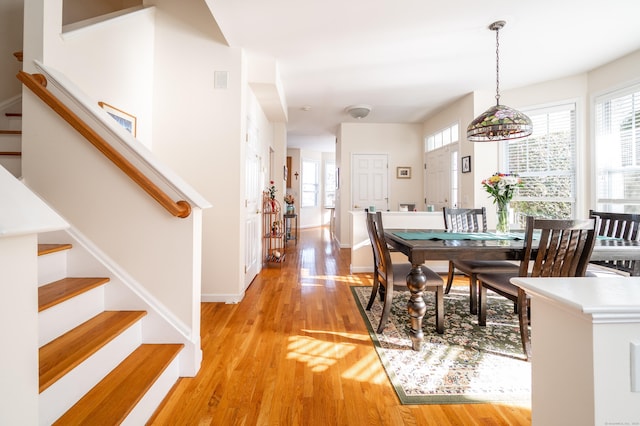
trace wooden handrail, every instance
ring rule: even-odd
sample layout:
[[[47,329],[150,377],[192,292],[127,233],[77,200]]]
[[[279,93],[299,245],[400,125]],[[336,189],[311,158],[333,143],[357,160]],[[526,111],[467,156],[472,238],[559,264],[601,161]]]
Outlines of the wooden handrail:
[[[17,76],[19,80],[92,144],[96,148],[168,211],[173,215],[180,218],[187,218],[191,212],[191,205],[186,201],[182,200],[175,202],[121,154],[112,147],[97,133],[92,129],[79,117],[67,107],[46,88],[47,82],[46,77],[41,74],[30,74],[20,70]]]

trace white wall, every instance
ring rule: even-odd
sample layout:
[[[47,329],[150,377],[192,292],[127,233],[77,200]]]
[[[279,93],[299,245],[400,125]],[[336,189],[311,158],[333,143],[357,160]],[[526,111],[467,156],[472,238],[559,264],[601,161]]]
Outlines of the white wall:
[[[418,205],[424,194],[422,174],[423,166],[423,145],[422,126],[418,124],[391,124],[341,123],[338,133],[338,142],[336,150],[336,164],[340,169],[340,187],[336,205],[336,233],[341,246],[348,247],[350,238],[349,212],[351,208],[351,161],[352,155],[357,153],[368,154],[389,154],[389,210],[397,210],[399,202],[417,201]],[[408,166],[412,168],[412,179],[396,179],[396,169],[400,166]]]
[[[62,72],[93,99],[107,103],[132,115],[137,118],[137,139],[143,142],[149,148],[152,144],[152,118],[154,45],[154,9],[152,8],[121,16],[90,26],[61,34],[61,10],[55,9],[54,4],[61,8],[62,0],[50,0],[46,2],[50,11],[44,26],[46,45],[44,63]],[[25,62],[25,68],[31,65]]]
[[[291,188],[287,188],[286,193],[291,193],[295,198],[295,205],[297,213],[300,215],[301,187],[301,171],[302,173],[300,158],[300,149],[296,148],[287,148],[286,155],[291,157],[291,168],[290,172],[291,178]],[[295,173],[299,173],[296,178]]]
[[[0,328],[3,341],[10,342],[0,356],[0,373],[3,377],[0,389],[0,424],[15,424],[36,425],[38,421],[38,339],[37,272],[37,234],[0,237],[0,291],[12,297],[3,297],[0,301]]]
[[[203,213],[202,293],[204,298],[215,296],[234,298],[243,293],[244,262],[241,255],[244,239],[244,217],[242,211],[244,188],[244,160],[243,141],[245,113],[244,104],[246,86],[241,50],[227,47],[205,3],[198,0],[159,0],[151,2],[156,6],[156,42],[154,71],[154,111],[153,150],[214,205]],[[214,71],[228,71],[228,84],[226,89],[214,89]]]
[[[0,103],[19,94],[21,90],[21,85],[15,76],[21,68],[21,64],[13,55],[13,53],[22,50],[23,42],[23,0],[3,0],[0,3],[0,41],[0,79]]]

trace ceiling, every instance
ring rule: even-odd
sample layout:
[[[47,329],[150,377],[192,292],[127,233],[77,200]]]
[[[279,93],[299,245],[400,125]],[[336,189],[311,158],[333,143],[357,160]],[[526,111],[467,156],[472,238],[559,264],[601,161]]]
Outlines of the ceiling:
[[[382,0],[207,0],[220,28],[230,46],[245,48],[249,53],[277,59],[288,108],[288,146],[332,151],[335,147],[335,135],[339,122],[357,122],[345,112],[345,107],[354,104],[369,104],[372,108],[371,114],[360,121],[372,123],[419,123],[440,108],[472,91],[495,91],[495,33],[487,28],[493,21],[506,20],[506,25],[500,32],[500,91],[585,72],[640,48],[640,1],[636,0],[484,0],[404,0],[400,1]],[[501,103],[510,104],[504,96]]]

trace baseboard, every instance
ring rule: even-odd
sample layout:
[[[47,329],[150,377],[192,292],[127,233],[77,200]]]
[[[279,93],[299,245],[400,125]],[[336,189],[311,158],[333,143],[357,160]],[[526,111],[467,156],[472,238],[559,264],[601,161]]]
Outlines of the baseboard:
[[[245,293],[244,292],[240,294],[201,294],[201,302],[206,303],[219,303],[232,304],[236,304],[242,301],[244,297]]]

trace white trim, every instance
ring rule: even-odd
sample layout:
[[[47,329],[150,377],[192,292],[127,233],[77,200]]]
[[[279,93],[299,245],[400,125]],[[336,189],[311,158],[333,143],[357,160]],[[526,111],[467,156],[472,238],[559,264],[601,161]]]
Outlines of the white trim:
[[[240,303],[244,298],[245,292],[237,294],[201,294],[201,301],[204,303],[216,303],[235,304]]]

